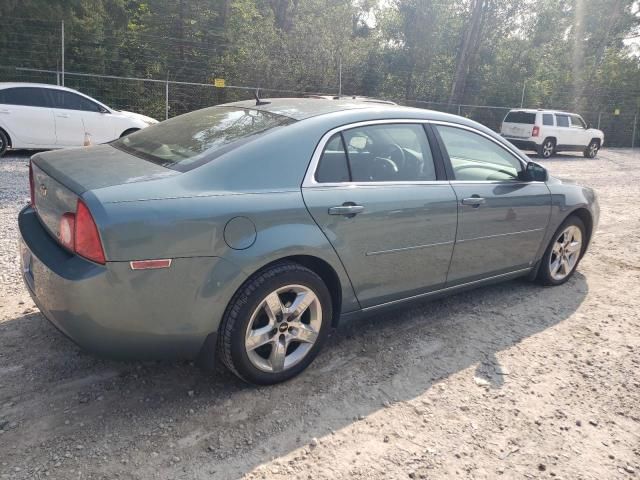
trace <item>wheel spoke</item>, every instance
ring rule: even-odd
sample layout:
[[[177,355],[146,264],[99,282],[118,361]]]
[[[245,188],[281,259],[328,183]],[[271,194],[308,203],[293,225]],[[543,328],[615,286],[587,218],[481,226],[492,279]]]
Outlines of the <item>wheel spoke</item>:
[[[573,240],[575,241],[570,242],[568,246],[564,249],[567,253],[572,254],[577,252],[580,250],[581,244],[580,242]]]
[[[277,315],[281,315],[284,309],[279,296],[277,292],[273,292],[267,296],[264,303],[264,309],[269,319],[270,325],[275,325]]]
[[[300,317],[309,307],[317,298],[311,291],[297,293],[296,297],[291,306],[284,310],[291,319],[296,319]]]
[[[550,266],[551,274],[553,275],[557,275],[560,268],[562,264],[561,257],[558,255],[556,258],[556,260],[552,262]]]
[[[287,345],[282,336],[276,340],[273,344],[271,353],[269,357],[269,361],[274,372],[278,372],[283,370],[285,365],[286,353]]]
[[[252,331],[248,338],[246,339],[245,343],[247,351],[252,351],[260,347],[273,341],[273,326],[267,326],[262,328]]]
[[[304,343],[308,343],[313,344],[317,340],[318,334],[310,325],[305,324],[301,322],[293,322],[289,324],[294,328],[292,335],[294,340]]]

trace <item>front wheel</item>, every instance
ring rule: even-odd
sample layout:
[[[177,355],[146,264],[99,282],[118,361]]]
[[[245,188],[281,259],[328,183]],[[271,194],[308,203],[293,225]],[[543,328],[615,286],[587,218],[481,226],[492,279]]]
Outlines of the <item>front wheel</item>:
[[[269,267],[250,278],[233,297],[225,313],[219,333],[218,352],[224,364],[240,378],[250,383],[268,385],[286,381],[303,371],[313,360],[318,353],[328,334],[331,325],[332,309],[331,296],[322,279],[312,271],[296,263],[282,262]]]
[[[553,286],[563,284],[574,274],[586,245],[586,230],[583,221],[576,216],[570,216],[563,223],[556,232],[542,259],[538,274],[537,280],[544,285],[548,285]]]
[[[589,158],[595,158],[597,155],[600,147],[600,143],[596,140],[592,140],[587,147],[584,152],[584,157]]]

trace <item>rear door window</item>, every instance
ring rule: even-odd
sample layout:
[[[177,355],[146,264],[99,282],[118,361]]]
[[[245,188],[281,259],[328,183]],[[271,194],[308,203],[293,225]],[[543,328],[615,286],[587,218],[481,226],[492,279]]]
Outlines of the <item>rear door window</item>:
[[[543,114],[543,125],[548,126],[552,126],[554,125],[553,116],[552,114]]]
[[[532,125],[535,124],[536,117],[535,113],[519,111],[512,111],[507,114],[504,121],[506,123],[513,123],[528,124]]]
[[[11,88],[0,90],[0,103],[11,105],[15,105],[37,107],[49,107],[47,99],[42,88],[28,87],[18,87],[16,88]]]
[[[558,128],[559,127],[569,127],[569,119],[568,115],[556,115],[556,120]]]
[[[48,89],[48,93],[51,99],[53,108],[94,112],[100,112],[100,105],[72,92],[62,90]]]
[[[329,141],[325,147],[316,172],[315,177],[316,181],[320,183],[341,183],[350,181],[350,175],[346,153],[343,142],[341,133],[336,133]]]

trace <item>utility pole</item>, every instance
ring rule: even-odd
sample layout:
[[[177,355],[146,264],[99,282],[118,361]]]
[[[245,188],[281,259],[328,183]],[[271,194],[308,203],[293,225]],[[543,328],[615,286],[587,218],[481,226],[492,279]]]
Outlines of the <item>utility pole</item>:
[[[62,20],[61,23],[61,85],[64,86],[65,84],[65,79],[64,75],[65,67],[65,29],[64,20]]]
[[[521,100],[521,108],[523,108],[525,95],[526,85],[526,80],[524,80],[523,85]]]
[[[167,73],[165,85],[165,119],[168,120],[169,116],[169,73],[167,70]]]

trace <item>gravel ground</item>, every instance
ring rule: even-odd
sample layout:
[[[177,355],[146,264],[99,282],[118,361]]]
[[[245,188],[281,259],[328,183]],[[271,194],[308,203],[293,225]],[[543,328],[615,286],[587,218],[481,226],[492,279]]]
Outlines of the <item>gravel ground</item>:
[[[27,155],[0,159],[0,478],[226,479],[231,478],[371,479],[394,478],[533,478],[596,479],[636,478],[640,477],[640,212],[628,200],[640,197],[640,151],[603,150],[596,161],[566,154],[545,162],[553,174],[574,179],[597,188],[603,213],[593,246],[571,281],[561,287],[544,288],[522,281],[513,281],[345,325],[332,335],[323,352],[306,373],[283,385],[267,388],[248,387],[223,371],[208,375],[188,363],[121,363],[98,359],[79,350],[45,321],[28,297],[19,279],[16,250],[16,214],[27,196]]]

